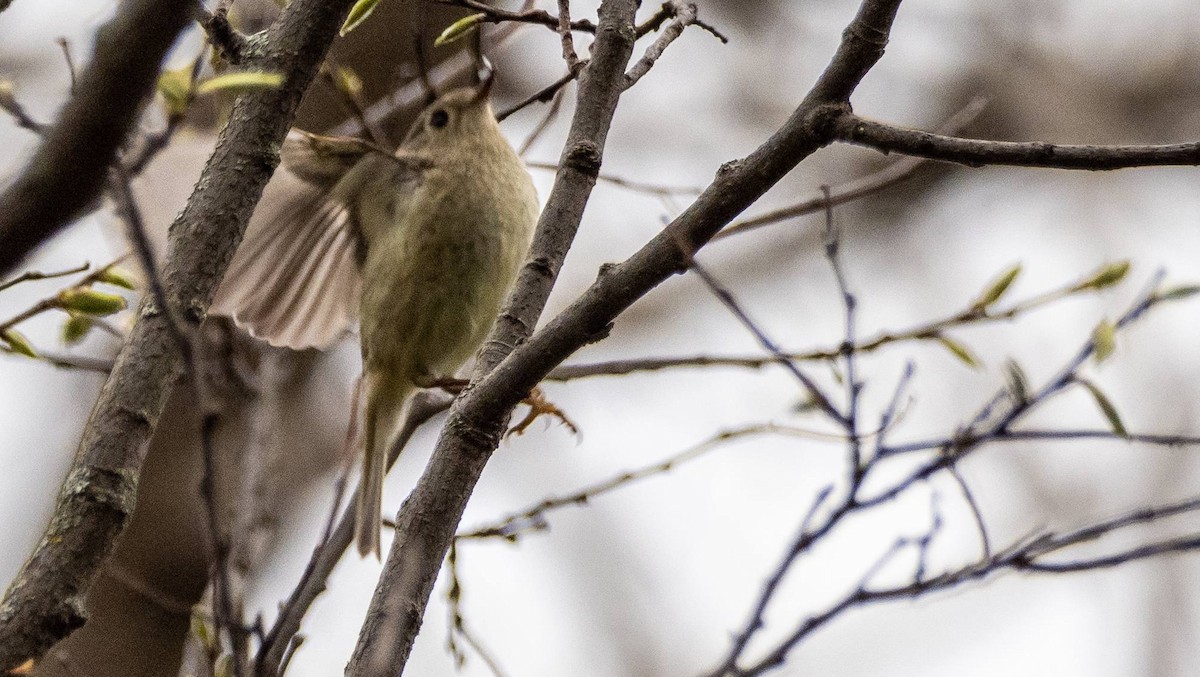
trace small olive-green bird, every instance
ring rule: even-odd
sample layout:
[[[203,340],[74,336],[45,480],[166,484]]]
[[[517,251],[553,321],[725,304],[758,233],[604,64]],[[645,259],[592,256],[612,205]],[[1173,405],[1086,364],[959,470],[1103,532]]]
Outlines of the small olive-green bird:
[[[281,166],[249,226],[210,312],[228,316],[255,336],[275,345],[297,349],[329,347],[361,317],[361,342],[366,395],[362,476],[357,505],[356,539],[360,554],[380,553],[381,491],[388,451],[413,393],[427,379],[452,376],[483,342],[511,287],[529,246],[538,213],[538,198],[527,170],[501,132],[488,102],[490,77],[477,87],[453,90],[436,99],[420,115],[395,153],[387,153],[361,141],[292,132],[283,146]],[[293,196],[288,200],[267,200],[281,194]]]

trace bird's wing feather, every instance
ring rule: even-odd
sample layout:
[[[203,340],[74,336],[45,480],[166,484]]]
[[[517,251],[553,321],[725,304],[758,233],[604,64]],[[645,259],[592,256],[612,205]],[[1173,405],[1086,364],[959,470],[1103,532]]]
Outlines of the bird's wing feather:
[[[361,281],[356,261],[359,246],[357,230],[345,205],[329,198],[330,190],[370,150],[348,140],[338,146],[338,140],[292,132],[280,152],[284,160],[266,190],[211,307],[209,313],[228,316],[254,336],[274,345],[296,349],[329,347],[352,327],[358,315]]]
[[[374,217],[391,223],[402,210],[430,160],[414,156],[391,157],[358,140],[291,132],[281,150],[282,163],[268,185],[210,309],[211,314],[230,316],[238,326],[272,345],[296,349],[329,347],[351,329],[358,318],[362,283],[359,266],[372,234],[361,227],[361,193],[384,191],[393,198],[390,213]]]

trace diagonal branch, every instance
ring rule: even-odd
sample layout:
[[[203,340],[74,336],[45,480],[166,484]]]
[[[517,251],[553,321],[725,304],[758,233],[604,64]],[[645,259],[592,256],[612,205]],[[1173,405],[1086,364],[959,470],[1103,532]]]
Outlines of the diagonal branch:
[[[525,387],[510,405],[479,414],[459,407],[452,412],[444,433],[423,477],[398,514],[395,539],[346,674],[352,677],[402,672],[420,625],[426,605],[468,499],[492,451],[498,446],[510,410],[533,386]],[[531,333],[536,325],[579,226],[600,169],[605,142],[622,88],[621,84],[636,38],[634,23],[636,0],[611,0],[600,6],[598,35],[591,48],[592,57],[580,74],[578,104],[561,158],[559,172],[539,221],[530,251],[516,281],[515,289],[479,354],[474,381],[488,373]]]
[[[473,386],[455,403],[425,472],[397,517],[397,534],[346,675],[357,677],[403,670],[432,588],[466,504],[492,451],[496,448],[512,408],[555,366],[585,343],[603,338],[614,318],[664,280],[684,270],[688,256],[828,140],[828,122],[839,113],[861,79],[880,57],[901,0],[865,0],[826,71],[784,126],[748,158],[724,165],[713,184],[661,234],[624,263],[607,268],[586,293],[533,337],[522,343],[535,325],[576,230],[600,165],[600,155],[634,40],[632,0],[604,2],[592,58],[580,81],[580,100],[556,183],[540,221],[532,250],[511,297],[480,357]]]
[[[84,622],[82,599],[92,578],[126,524],[132,510],[145,449],[172,386],[183,369],[183,360],[163,312],[151,299],[145,299],[133,329],[94,408],[46,534],[9,588],[0,607],[0,672],[37,657]],[[176,318],[192,330],[200,323],[267,180],[278,161],[278,148],[290,125],[303,94],[350,7],[352,0],[294,0],[270,29],[262,52],[253,59],[257,67],[285,74],[282,86],[241,95],[193,194],[172,227],[164,279],[166,294]]]

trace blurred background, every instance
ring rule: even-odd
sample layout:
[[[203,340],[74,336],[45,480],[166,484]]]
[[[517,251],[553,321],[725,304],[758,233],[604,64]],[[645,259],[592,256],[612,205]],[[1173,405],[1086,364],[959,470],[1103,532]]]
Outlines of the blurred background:
[[[1078,280],[1109,261],[1132,260],[1129,278],[1115,289],[1068,299],[1008,322],[954,331],[983,362],[972,370],[939,345],[903,342],[861,359],[866,420],[877,420],[908,360],[916,365],[909,404],[892,442],[950,435],[999,389],[1010,357],[1039,385],[1067,362],[1102,318],[1116,319],[1161,267],[1171,283],[1200,281],[1200,194],[1194,168],[1135,169],[1109,173],[926,165],[904,184],[836,210],[847,277],[859,300],[860,336],[901,329],[963,310],[998,273],[1019,262],[1024,268],[1009,295],[1022,299]],[[549,528],[516,541],[464,541],[457,550],[464,621],[509,675],[680,675],[712,669],[723,656],[819,489],[845,475],[843,444],[764,434],[731,442],[686,465],[548,515]],[[860,116],[933,129],[978,95],[990,101],[966,136],[1075,143],[1171,143],[1200,137],[1200,5],[1183,1],[909,0],[903,4],[886,54],[852,98]],[[941,594],[849,611],[802,644],[778,674],[897,675],[1190,675],[1195,664],[1200,557],[1176,556],[1072,576],[1003,575]],[[603,161],[606,174],[672,186],[705,186],[721,163],[748,153],[782,123],[827,62],[858,3],[700,0],[700,16],[730,37],[727,46],[700,30],[688,29],[644,80],[622,97]],[[796,413],[802,394],[783,369],[697,368],[546,384],[545,393],[579,425],[580,435],[542,421],[499,448],[466,512],[464,529],[673,455],[722,431],[768,421],[830,431],[813,413]],[[1057,442],[989,446],[962,464],[995,543],[1006,544],[1036,529],[1069,529],[1138,507],[1191,497],[1200,481],[1196,450],[1109,442]],[[284,453],[281,506],[252,586],[248,612],[271,618],[302,570],[328,514],[358,361],[357,341],[352,337],[326,355],[307,355],[286,380],[283,430],[269,442]],[[103,375],[0,354],[0,580],[8,582],[38,540]],[[699,257],[775,341],[789,350],[835,347],[843,336],[841,301],[821,248],[822,216],[787,221],[715,243]],[[751,657],[851,588],[897,537],[925,533],[934,492],[946,523],[930,553],[933,571],[979,556],[973,521],[954,485],[935,482],[844,526],[792,571]],[[106,575],[159,609],[146,624],[186,630],[187,603],[204,585],[203,519],[192,491],[197,461],[189,418],[169,416],[146,469],[148,505],[169,505],[170,527],[135,528],[120,552],[128,566]],[[1132,432],[1195,433],[1200,306],[1182,303],[1164,306],[1118,337],[1115,357],[1085,373],[1108,393]],[[692,275],[671,279],[621,317],[609,339],[580,351],[570,362],[657,356],[761,354],[753,338]],[[37,120],[52,120],[70,82],[56,38],[66,37],[81,62],[114,2],[40,3],[17,0],[0,15],[0,76]],[[600,183],[544,318],[552,317],[592,282],[601,263],[624,260],[689,203],[689,195],[655,196]],[[347,555],[308,617],[290,675],[339,675],[354,643],[381,564]],[[415,29],[431,38],[458,15],[412,1],[389,0],[338,52],[339,62],[358,70],[371,100],[402,82]],[[211,125],[199,120],[182,131],[137,186],[148,221],[163,232],[191,189],[214,139]],[[497,109],[517,102],[563,74],[558,37],[541,27],[524,27],[491,56],[498,66]],[[791,204],[880,168],[889,160],[872,151],[835,145],[807,160],[749,213]],[[101,210],[40,250],[26,268],[47,271],[107,262],[123,251],[119,227]],[[441,576],[417,643],[409,674],[449,676],[447,576]],[[389,476],[384,512],[395,512],[427,460],[441,417],[422,428]],[[1040,410],[1030,425],[1105,428],[1085,393],[1072,392]],[[20,171],[37,139],[0,119],[0,182]],[[526,153],[529,161],[556,162],[571,114],[572,88],[557,119]],[[299,125],[319,132],[345,117],[336,99],[316,85]],[[52,279],[0,292],[0,319],[10,317],[63,285]],[[38,347],[57,352],[62,317],[43,316],[20,327]],[[502,125],[514,144],[524,140],[546,110],[534,105]],[[72,352],[103,357],[114,354],[119,341],[100,332]],[[171,66],[182,66],[198,52],[199,37],[183,39]],[[907,559],[876,577],[892,584],[912,575]],[[239,19],[251,30],[260,10],[249,0],[238,0]],[[492,674],[469,648],[461,675]],[[841,397],[828,366],[806,368]],[[540,195],[548,194],[552,172],[533,169]],[[594,17],[595,3],[574,2],[573,15]],[[1195,530],[1185,519],[1161,534]],[[142,666],[120,674],[166,674]],[[1110,542],[1126,548],[1147,535]],[[194,407],[180,396],[170,411]]]

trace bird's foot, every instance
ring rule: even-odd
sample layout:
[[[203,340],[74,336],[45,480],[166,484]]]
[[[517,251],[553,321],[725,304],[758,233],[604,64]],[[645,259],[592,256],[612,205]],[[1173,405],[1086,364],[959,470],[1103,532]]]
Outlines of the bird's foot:
[[[548,416],[558,421],[578,437],[580,433],[578,428],[560,408],[545,398],[544,392],[540,388],[536,387],[521,401],[531,408],[523,419],[508,430],[504,437],[523,434],[532,423],[542,416]]]

